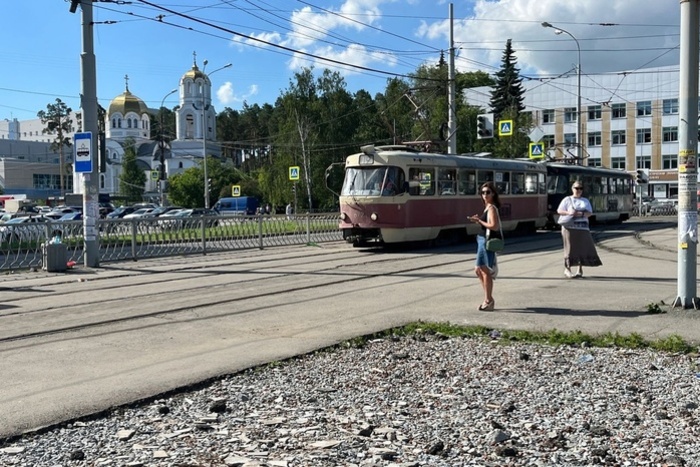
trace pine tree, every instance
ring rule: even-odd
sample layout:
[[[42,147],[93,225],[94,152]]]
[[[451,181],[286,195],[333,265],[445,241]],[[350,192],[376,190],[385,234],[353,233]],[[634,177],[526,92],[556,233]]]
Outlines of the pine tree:
[[[512,46],[511,39],[507,39],[500,70],[496,74],[496,83],[491,95],[490,105],[498,129],[498,122],[505,120],[512,121],[512,136],[498,137],[498,132],[496,128],[496,137],[492,146],[492,150],[495,156],[505,158],[526,157],[530,140],[528,136],[532,126],[531,116],[522,113],[525,108],[524,103],[524,89],[522,85],[522,80]]]
[[[526,108],[523,103],[524,97],[524,90],[522,86],[522,80],[512,46],[511,38],[506,41],[506,47],[503,54],[501,68],[496,74],[496,84],[494,89],[491,94],[491,108],[497,120],[508,113],[512,114],[514,113],[518,114]]]
[[[142,197],[145,189],[146,176],[143,170],[138,167],[137,156],[135,142],[133,138],[128,138],[124,144],[124,153],[122,165],[122,171],[119,177],[120,181],[120,194],[128,199],[129,202],[138,202],[142,201]]]

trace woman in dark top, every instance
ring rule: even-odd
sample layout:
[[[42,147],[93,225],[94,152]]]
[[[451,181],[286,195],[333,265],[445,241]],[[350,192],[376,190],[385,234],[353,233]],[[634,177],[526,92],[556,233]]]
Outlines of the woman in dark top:
[[[500,237],[499,217],[500,201],[495,185],[491,182],[486,182],[480,188],[480,194],[484,203],[484,210],[481,215],[477,214],[470,217],[471,222],[480,224],[482,228],[482,233],[477,236],[477,250],[475,272],[481,283],[485,296],[484,302],[477,308],[482,311],[493,311],[495,306],[495,301],[492,294],[493,288],[493,281],[497,274],[497,265],[496,254],[486,250],[486,233],[489,229],[489,237]]]

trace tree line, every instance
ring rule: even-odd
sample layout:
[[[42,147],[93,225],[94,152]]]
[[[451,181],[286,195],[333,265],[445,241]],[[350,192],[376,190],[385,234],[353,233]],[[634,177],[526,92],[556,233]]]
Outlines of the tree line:
[[[448,66],[442,54],[436,65],[421,65],[408,79],[389,78],[383,91],[373,96],[365,90],[349,93],[344,78],[338,73],[326,69],[316,76],[312,67],[296,72],[274,104],[252,105],[245,103],[240,111],[226,108],[217,115],[217,143],[220,147],[221,159],[208,158],[207,170],[210,182],[212,204],[220,197],[231,196],[231,186],[241,186],[241,195],[255,197],[274,206],[283,206],[296,199],[299,209],[318,211],[336,210],[337,197],[325,187],[326,168],[333,163],[342,163],[348,155],[358,151],[365,144],[394,145],[420,141],[433,148],[446,150],[448,107]],[[523,113],[524,93],[514,51],[508,39],[500,67],[494,77],[482,71],[455,74],[456,100],[455,104],[457,153],[492,152],[495,157],[521,157],[527,154],[527,137],[531,124],[529,116]],[[490,110],[499,119],[514,119],[514,138],[479,140],[476,134],[477,115],[484,112],[483,107],[467,104],[462,97],[464,89],[491,85]],[[203,207],[204,176],[201,165],[172,176],[168,179],[167,196],[172,204],[189,207]],[[134,144],[125,144],[125,168],[120,179],[120,190],[130,198],[137,198],[145,182],[145,176],[136,170]],[[152,138],[163,143],[175,138],[175,113],[163,107],[152,117]],[[290,166],[300,166],[301,179],[293,185],[288,176]],[[41,118],[50,120],[45,112]]]

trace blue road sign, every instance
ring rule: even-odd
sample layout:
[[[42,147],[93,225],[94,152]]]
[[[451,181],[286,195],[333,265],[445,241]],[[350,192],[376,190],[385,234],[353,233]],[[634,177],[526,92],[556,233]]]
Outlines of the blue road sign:
[[[75,165],[74,163],[76,173],[90,173],[93,171],[92,166],[92,132],[84,132],[82,133],[75,133],[74,139],[75,156],[74,154]]]
[[[299,166],[290,166],[289,169],[289,178],[291,181],[295,181],[299,180],[300,176],[300,170]]]

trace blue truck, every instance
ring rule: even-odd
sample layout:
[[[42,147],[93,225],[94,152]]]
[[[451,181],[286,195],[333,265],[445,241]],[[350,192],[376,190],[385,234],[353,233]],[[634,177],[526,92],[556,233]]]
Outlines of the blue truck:
[[[219,199],[214,205],[213,209],[222,215],[253,215],[256,213],[258,206],[258,201],[256,198],[247,196],[243,196],[239,197],[228,197]]]

